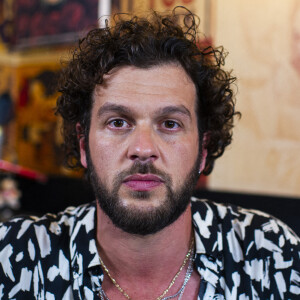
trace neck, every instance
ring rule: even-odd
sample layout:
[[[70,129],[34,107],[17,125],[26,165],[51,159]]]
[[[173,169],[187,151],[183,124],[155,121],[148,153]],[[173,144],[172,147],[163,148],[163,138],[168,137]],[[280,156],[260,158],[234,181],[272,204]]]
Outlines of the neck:
[[[100,255],[109,270],[122,279],[123,274],[127,278],[138,278],[147,282],[154,280],[158,281],[170,276],[169,274],[175,274],[182,263],[185,256],[189,249],[191,237],[192,229],[191,210],[189,205],[179,218],[172,224],[157,233],[150,235],[142,236],[130,234],[123,231],[115,226],[108,217],[97,204],[97,242]]]

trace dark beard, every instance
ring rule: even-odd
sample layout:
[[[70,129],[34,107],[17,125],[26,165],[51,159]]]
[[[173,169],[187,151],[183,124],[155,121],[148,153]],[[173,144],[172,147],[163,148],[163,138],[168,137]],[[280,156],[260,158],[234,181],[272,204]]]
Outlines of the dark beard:
[[[169,175],[156,169],[152,163],[145,163],[137,162],[128,170],[119,173],[113,183],[112,191],[109,191],[105,185],[100,180],[96,173],[92,162],[89,153],[87,153],[88,173],[88,177],[92,185],[95,195],[100,206],[103,211],[111,220],[115,226],[131,234],[144,235],[153,234],[161,230],[178,219],[186,209],[190,201],[193,191],[199,176],[198,172],[200,163],[200,155],[181,187],[176,190],[172,190],[172,181]],[[164,184],[167,190],[165,201],[158,207],[152,208],[148,210],[140,210],[135,207],[133,209],[130,205],[127,207],[122,205],[118,193],[123,181],[126,177],[137,173],[142,174],[152,174],[160,176],[164,180]],[[151,196],[151,191],[131,191],[130,196],[141,201],[147,201]]]

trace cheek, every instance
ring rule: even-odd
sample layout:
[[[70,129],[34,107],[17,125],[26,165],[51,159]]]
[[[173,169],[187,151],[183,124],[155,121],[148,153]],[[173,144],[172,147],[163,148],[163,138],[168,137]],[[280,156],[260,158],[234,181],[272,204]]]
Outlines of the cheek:
[[[102,137],[97,134],[95,138],[90,136],[90,153],[91,157],[95,170],[102,181],[106,181],[110,174],[114,173],[113,170],[118,170],[115,165],[117,160],[117,156],[116,151],[118,148],[107,141]]]
[[[184,179],[184,178],[191,170],[193,168],[198,156],[198,140],[196,137],[193,142],[193,140],[187,140],[183,142],[177,143],[179,142],[174,142],[172,143],[170,152],[169,161],[170,165],[172,165],[174,169],[173,169],[175,173],[179,178]]]

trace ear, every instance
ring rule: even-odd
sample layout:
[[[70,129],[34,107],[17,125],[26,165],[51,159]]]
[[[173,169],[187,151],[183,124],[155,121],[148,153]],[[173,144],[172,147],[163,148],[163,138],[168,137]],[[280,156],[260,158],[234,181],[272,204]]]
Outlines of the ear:
[[[85,136],[84,136],[82,127],[80,123],[77,123],[76,126],[77,138],[79,143],[80,153],[80,161],[83,167],[86,168],[87,168],[87,164],[86,149],[86,143]]]
[[[203,137],[201,145],[202,149],[201,150],[201,159],[199,169],[199,173],[200,173],[204,170],[206,162],[207,152],[206,146],[209,139],[209,133],[207,132],[206,131],[203,135]]]

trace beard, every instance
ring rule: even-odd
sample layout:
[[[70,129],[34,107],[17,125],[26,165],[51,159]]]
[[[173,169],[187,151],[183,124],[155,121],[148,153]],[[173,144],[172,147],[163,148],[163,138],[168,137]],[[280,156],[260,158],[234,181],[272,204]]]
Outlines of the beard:
[[[115,226],[128,233],[139,235],[146,235],[153,234],[161,230],[171,224],[179,218],[186,209],[190,202],[190,199],[199,176],[198,172],[199,168],[201,155],[199,155],[192,169],[186,177],[182,184],[175,190],[172,189],[172,180],[170,175],[157,169],[151,162],[147,163],[136,162],[128,169],[117,174],[113,182],[113,186],[111,190],[101,181],[95,170],[89,151],[87,151],[87,175],[93,189],[99,205],[104,212],[111,220]],[[123,182],[126,177],[137,173],[142,174],[151,174],[156,175],[163,179],[166,191],[164,199],[159,206],[145,209],[140,209],[135,205],[124,205],[119,195],[119,191]],[[133,199],[140,201],[148,201],[153,195],[154,191],[129,191],[129,196]]]

